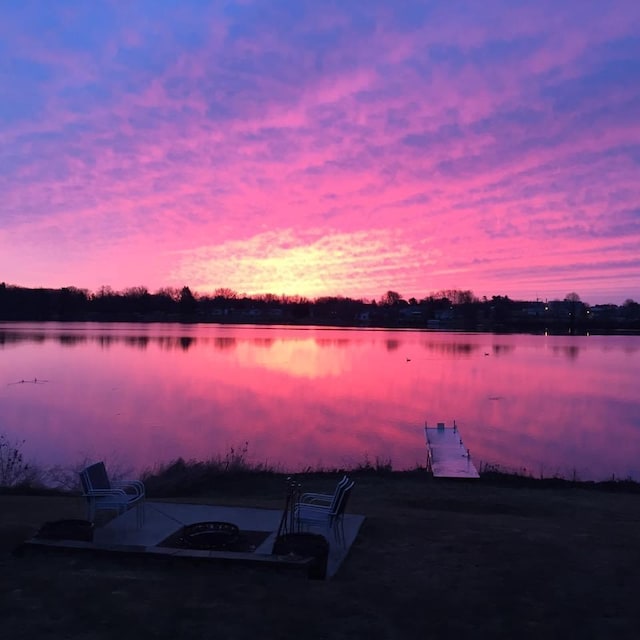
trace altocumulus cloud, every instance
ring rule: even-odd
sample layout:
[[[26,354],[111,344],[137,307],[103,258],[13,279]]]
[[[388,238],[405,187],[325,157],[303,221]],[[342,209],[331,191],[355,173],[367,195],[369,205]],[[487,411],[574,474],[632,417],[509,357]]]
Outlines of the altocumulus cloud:
[[[182,286],[312,295],[378,296],[389,287],[418,298],[440,288],[472,288],[478,295],[501,293],[514,297],[559,296],[576,289],[591,303],[640,297],[640,187],[637,179],[640,160],[640,4],[631,0],[615,2],[457,2],[347,3],[294,0],[274,2],[183,3],[5,3],[0,28],[0,185],[0,272],[4,280],[27,286]]]

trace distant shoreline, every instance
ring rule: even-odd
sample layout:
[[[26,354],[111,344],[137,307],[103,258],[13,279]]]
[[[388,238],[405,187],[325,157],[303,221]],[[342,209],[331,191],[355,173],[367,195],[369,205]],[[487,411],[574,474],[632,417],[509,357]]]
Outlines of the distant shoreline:
[[[538,335],[586,337],[599,335],[606,336],[640,336],[640,328],[598,328],[571,332],[557,328],[547,329],[519,327],[499,328],[445,326],[437,328],[398,323],[360,324],[356,323],[291,321],[281,320],[276,322],[266,320],[237,318],[225,320],[188,319],[171,317],[163,318],[142,318],[137,315],[115,317],[111,316],[83,318],[28,318],[10,319],[0,318],[0,331],[3,324],[42,323],[69,324],[123,324],[150,325],[171,324],[187,326],[198,325],[225,326],[250,326],[274,328],[327,329],[386,330],[417,331],[427,333],[472,333],[494,335]]]
[[[117,293],[106,287],[96,294],[72,287],[57,289],[30,289],[0,283],[0,321],[112,322],[156,323],[161,322],[227,324],[250,324],[270,326],[314,326],[348,328],[412,329],[416,330],[569,335],[640,335],[640,303],[628,299],[621,307],[613,304],[589,305],[582,302],[577,294],[568,294],[564,300],[540,301],[515,301],[506,296],[478,299],[469,291],[444,291],[420,300],[413,298],[405,301],[397,292],[389,291],[379,302],[352,299],[338,296],[310,300],[303,297],[267,294],[255,297],[240,296],[231,291],[212,295],[194,295],[187,286],[180,290],[164,290],[151,294],[143,286]]]

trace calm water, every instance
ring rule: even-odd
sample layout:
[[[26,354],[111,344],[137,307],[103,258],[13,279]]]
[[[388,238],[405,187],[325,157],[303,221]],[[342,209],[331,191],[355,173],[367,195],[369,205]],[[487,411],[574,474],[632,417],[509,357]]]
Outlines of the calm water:
[[[396,470],[425,464],[424,424],[455,420],[476,464],[492,463],[545,475],[577,473],[580,478],[631,477],[640,481],[640,337],[596,336],[587,337],[472,334],[401,331],[207,325],[0,323],[0,433],[23,441],[26,457],[45,465],[75,465],[89,457],[140,470],[178,457],[203,459],[223,454],[248,442],[248,460],[279,465],[292,472],[310,466],[332,467],[388,459]]]

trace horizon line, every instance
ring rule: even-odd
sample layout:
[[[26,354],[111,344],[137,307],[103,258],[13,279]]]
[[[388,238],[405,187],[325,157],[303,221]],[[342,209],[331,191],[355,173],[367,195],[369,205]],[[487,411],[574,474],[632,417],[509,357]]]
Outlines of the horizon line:
[[[103,285],[94,290],[73,285],[67,285],[59,287],[49,287],[42,285],[32,287],[0,281],[0,288],[12,288],[30,290],[45,290],[54,291],[73,290],[97,297],[103,290],[115,295],[124,295],[128,292],[133,293],[139,291],[141,295],[162,295],[170,292],[178,295],[186,288],[195,297],[222,297],[229,300],[238,299],[263,299],[271,296],[283,303],[307,302],[314,303],[328,298],[333,299],[351,300],[365,304],[386,304],[381,300],[390,293],[398,295],[397,302],[403,301],[409,303],[412,299],[419,303],[430,298],[438,300],[450,299],[447,294],[464,294],[472,299],[468,302],[475,303],[489,302],[494,298],[503,298],[513,302],[529,303],[534,302],[546,303],[567,301],[572,296],[576,296],[573,301],[588,306],[600,306],[604,305],[623,306],[629,303],[639,303],[629,296],[621,305],[611,302],[592,304],[584,301],[576,292],[568,292],[564,298],[542,298],[538,296],[534,299],[515,298],[505,294],[498,294],[478,296],[471,290],[458,288],[442,289],[430,293],[422,297],[410,296],[406,298],[393,289],[387,289],[379,298],[364,296],[355,298],[341,294],[328,294],[314,297],[310,297],[296,293],[282,293],[278,294],[273,292],[255,293],[239,292],[227,287],[219,287],[210,292],[205,292],[192,289],[189,285],[160,287],[152,291],[146,285],[136,285],[117,290],[108,285]],[[223,290],[231,295],[222,295]],[[287,301],[286,298],[297,299]],[[461,304],[456,301],[451,304]]]

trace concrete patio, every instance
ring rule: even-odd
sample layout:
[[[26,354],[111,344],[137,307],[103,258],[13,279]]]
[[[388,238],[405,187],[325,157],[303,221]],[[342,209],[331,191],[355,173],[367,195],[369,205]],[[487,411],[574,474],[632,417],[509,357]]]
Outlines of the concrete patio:
[[[48,547],[121,553],[132,553],[166,557],[200,559],[204,561],[214,561],[248,563],[305,569],[309,560],[292,556],[271,555],[282,515],[280,510],[151,501],[147,501],[144,506],[145,512],[144,524],[138,528],[134,508],[108,522],[103,526],[95,526],[93,542],[34,538],[26,543],[33,547]],[[173,548],[158,545],[184,526],[200,522],[226,522],[235,524],[241,531],[257,531],[267,533],[266,538],[251,552],[222,551]],[[336,537],[335,532],[320,528],[312,528],[310,532],[323,534],[329,542],[326,577],[328,579],[334,576],[346,558],[364,520],[364,515],[344,514],[344,539]]]

